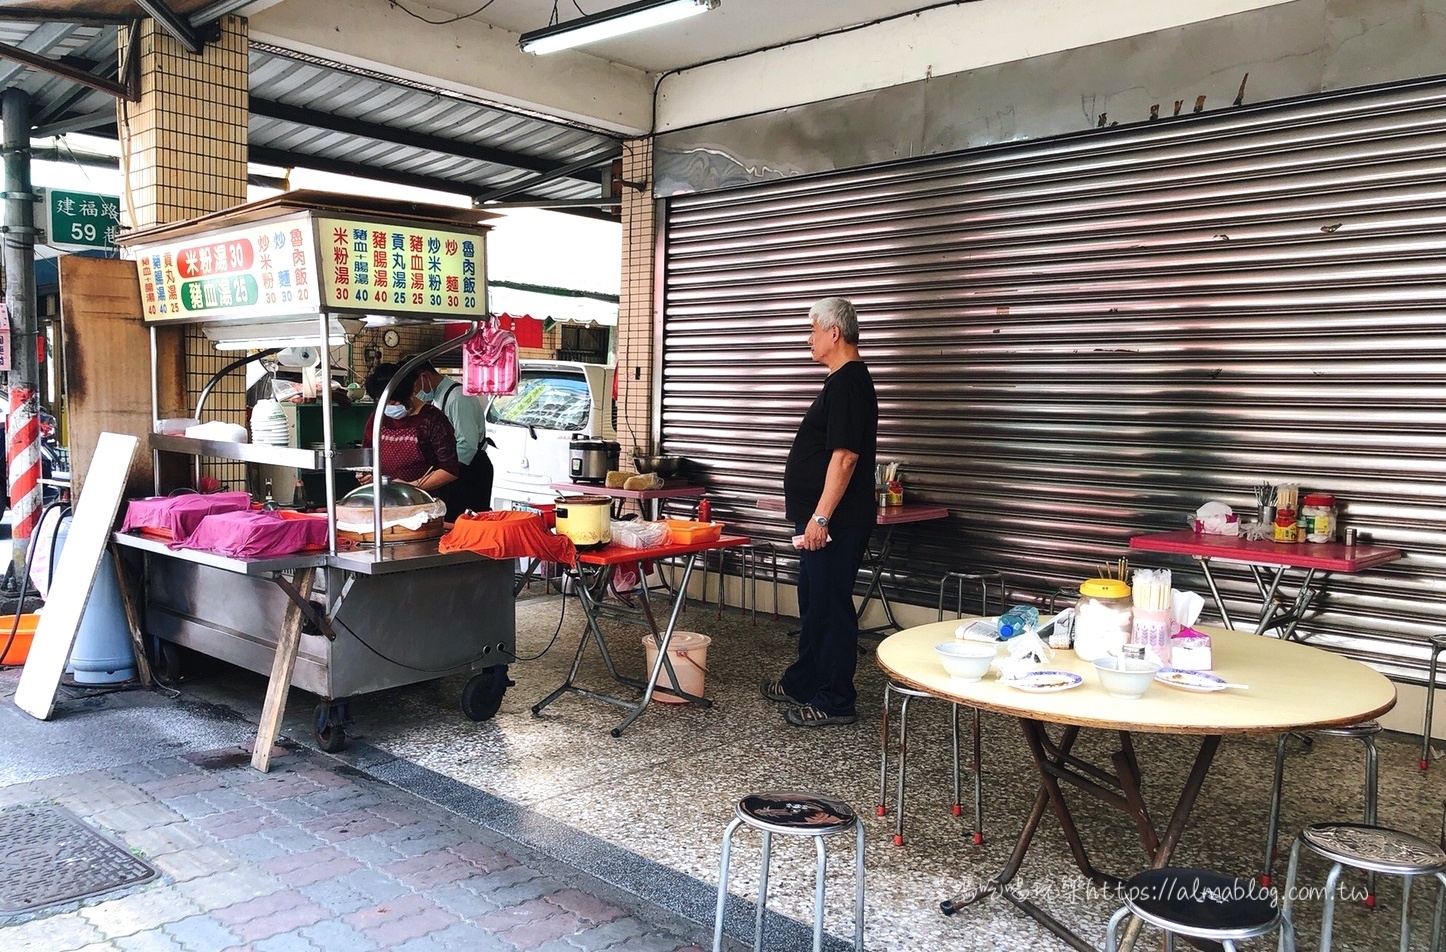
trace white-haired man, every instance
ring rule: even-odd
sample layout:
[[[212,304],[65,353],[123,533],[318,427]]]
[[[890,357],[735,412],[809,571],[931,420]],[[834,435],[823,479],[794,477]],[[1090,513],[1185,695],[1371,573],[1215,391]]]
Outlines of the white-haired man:
[[[877,517],[874,484],[878,406],[873,380],[859,353],[859,330],[856,310],[846,298],[830,297],[815,303],[809,312],[811,327],[809,342],[812,359],[829,369],[824,385],[802,419],[785,465],[784,491],[787,516],[801,536],[798,599],[802,625],[797,658],[776,681],[765,681],[760,689],[766,699],[797,705],[785,711],[786,720],[797,727],[818,727],[851,724],[857,720],[854,678],[857,660],[858,626],[852,591]]]

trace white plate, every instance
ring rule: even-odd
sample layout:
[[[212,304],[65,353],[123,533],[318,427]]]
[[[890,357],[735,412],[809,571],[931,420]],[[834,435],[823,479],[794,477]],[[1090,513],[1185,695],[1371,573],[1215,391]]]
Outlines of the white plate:
[[[1228,685],[1224,679],[1206,672],[1186,670],[1166,667],[1159,670],[1155,676],[1155,680],[1170,686],[1197,692],[1210,692],[1224,690]]]
[[[1016,689],[1034,693],[1046,693],[1067,690],[1078,686],[1084,682],[1080,675],[1060,670],[1035,670],[1013,678],[1005,679],[1001,682]]]

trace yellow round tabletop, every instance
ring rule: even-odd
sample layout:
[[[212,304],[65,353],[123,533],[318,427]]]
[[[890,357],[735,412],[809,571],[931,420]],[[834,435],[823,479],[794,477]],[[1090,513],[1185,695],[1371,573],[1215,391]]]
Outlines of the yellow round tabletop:
[[[1092,663],[1081,660],[1073,650],[1056,649],[1052,660],[1034,667],[1076,673],[1084,679],[1080,686],[1050,693],[1028,692],[999,682],[997,667],[976,683],[954,679],[945,671],[934,648],[938,643],[955,640],[954,631],[968,619],[932,623],[901,631],[884,639],[877,648],[876,663],[891,679],[935,696],[988,711],[1061,724],[1129,731],[1181,734],[1256,734],[1348,724],[1373,718],[1391,709],[1396,701],[1396,688],[1387,678],[1365,664],[1310,645],[1213,627],[1196,626],[1212,640],[1212,675],[1249,687],[1205,692],[1187,690],[1155,681],[1140,699],[1115,698],[1105,692]]]

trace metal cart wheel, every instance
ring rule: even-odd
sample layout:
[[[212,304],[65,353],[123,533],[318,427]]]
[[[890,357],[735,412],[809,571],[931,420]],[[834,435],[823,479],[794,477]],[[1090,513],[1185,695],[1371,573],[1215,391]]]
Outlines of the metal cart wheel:
[[[349,707],[346,701],[321,702],[316,706],[314,714],[314,735],[320,749],[329,753],[337,752],[345,748],[347,741],[345,725],[349,720]]]
[[[183,666],[180,648],[176,644],[158,639],[153,675],[156,681],[166,687],[176,687],[182,678]]]
[[[485,669],[467,681],[461,696],[461,709],[465,716],[474,721],[481,721],[490,719],[498,712],[507,688],[516,684],[507,677],[508,665],[498,665]]]

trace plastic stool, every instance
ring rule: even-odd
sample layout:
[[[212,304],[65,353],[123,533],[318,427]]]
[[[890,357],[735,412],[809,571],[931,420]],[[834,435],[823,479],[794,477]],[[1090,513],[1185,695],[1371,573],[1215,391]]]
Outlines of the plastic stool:
[[[725,603],[725,562],[730,552],[736,554],[739,568],[740,588],[740,610],[751,609],[751,625],[757,626],[757,585],[760,562],[765,563],[770,571],[773,588],[774,617],[777,618],[778,592],[778,573],[775,547],[769,543],[751,543],[718,551],[718,600],[716,617],[721,619]]]
[[[988,569],[972,571],[952,571],[947,573],[940,579],[938,591],[938,620],[943,620],[946,591],[950,582],[955,584],[955,617],[962,617],[965,587],[978,586],[981,615],[989,615],[988,596],[990,587],[997,586],[998,602],[1002,612],[1005,599],[1005,577],[1001,571]]]
[[[1323,889],[1324,905],[1319,950],[1325,952],[1330,951],[1336,889],[1343,867],[1348,866],[1375,874],[1397,875],[1404,878],[1402,889],[1400,949],[1407,949],[1410,934],[1409,909],[1411,883],[1418,876],[1433,876],[1446,888],[1446,849],[1410,834],[1373,825],[1321,823],[1308,826],[1298,835],[1291,851],[1286,884],[1283,914],[1288,917],[1293,900],[1301,847],[1305,846],[1332,863]],[[1439,898],[1431,948],[1436,949],[1439,938],[1440,908]]]
[[[1419,766],[1422,771],[1429,769],[1431,754],[1431,736],[1434,694],[1437,683],[1436,679],[1439,657],[1443,650],[1446,650],[1446,635],[1437,635],[1430,638],[1430,656],[1426,689],[1426,700],[1422,734],[1422,745]]]
[[[1311,733],[1316,736],[1335,737],[1360,740],[1366,748],[1364,803],[1364,824],[1374,826],[1377,819],[1377,796],[1378,758],[1375,737],[1382,729],[1379,723],[1373,720],[1339,727],[1317,729]],[[1281,808],[1283,775],[1287,741],[1291,735],[1283,732],[1278,739],[1263,873],[1260,879],[1262,886],[1269,887],[1271,882]],[[1376,905],[1373,876],[1368,881],[1366,905],[1372,908]],[[1311,737],[1305,737],[1307,743],[1311,742]]]
[[[886,680],[884,691],[881,764],[877,812],[879,816],[887,816],[887,801],[886,797],[889,744],[889,725],[892,693],[901,695],[899,720],[897,792],[896,796],[897,820],[893,841],[896,846],[903,846],[904,802],[907,744],[907,716],[910,703],[916,697],[932,697],[927,693]],[[972,767],[974,778],[974,822],[973,843],[983,844],[982,821],[982,767],[979,710],[973,707],[973,744]],[[959,704],[951,704],[952,774],[952,799],[950,809],[954,816],[962,815],[960,796],[959,741]]]
[[[823,838],[852,830],[856,833],[855,950],[863,952],[865,890],[864,875],[864,830],[855,812],[846,803],[816,794],[794,791],[767,791],[748,794],[739,801],[735,809],[736,816],[725,829],[722,842],[713,952],[721,952],[732,838],[739,825],[745,824],[762,832],[762,868],[760,876],[753,949],[757,952],[762,949],[771,851],[772,834],[814,837],[817,855],[814,918],[813,951],[820,952],[822,944],[827,857]]]
[[[1282,930],[1282,948],[1292,948],[1294,935],[1287,913],[1282,912],[1268,892],[1251,881],[1208,870],[1167,867],[1140,873],[1126,882],[1122,891],[1125,905],[1114,914],[1107,925],[1106,951],[1116,950],[1118,926],[1130,915],[1166,932],[1166,948],[1173,951],[1175,935],[1218,942],[1227,950],[1236,950],[1236,942]]]

